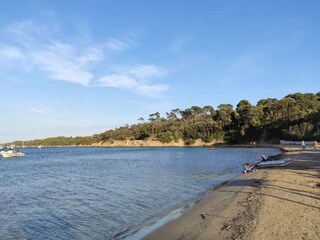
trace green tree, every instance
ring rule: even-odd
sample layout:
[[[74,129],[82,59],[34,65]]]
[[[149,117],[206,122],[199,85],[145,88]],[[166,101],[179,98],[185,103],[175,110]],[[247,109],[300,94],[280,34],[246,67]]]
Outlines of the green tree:
[[[260,118],[261,120],[262,113],[261,109],[250,104],[250,102],[246,100],[241,100],[238,104],[236,110],[236,118],[238,122],[238,125],[240,129],[240,135],[243,136],[246,134],[246,130],[249,128],[255,127],[259,127],[261,124]]]
[[[219,129],[222,130],[228,128],[231,124],[232,122],[232,118],[234,113],[233,106],[230,104],[221,104],[218,106],[218,110],[215,119],[218,124]]]
[[[149,121],[151,121],[152,122],[161,120],[160,113],[158,112],[154,113],[149,115]]]

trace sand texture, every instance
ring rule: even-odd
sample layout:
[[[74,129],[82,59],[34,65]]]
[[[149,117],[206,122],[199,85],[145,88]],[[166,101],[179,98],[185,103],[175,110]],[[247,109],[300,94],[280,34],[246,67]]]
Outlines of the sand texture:
[[[212,239],[268,239],[272,240],[297,239],[320,239],[320,150],[312,150],[300,151],[287,152],[284,157],[290,157],[294,160],[285,167],[277,168],[261,169],[253,173],[244,174],[234,179],[227,184],[211,192],[194,207],[187,211],[179,218],[170,222],[148,235],[144,239],[154,240],[195,239],[207,240]]]
[[[184,141],[180,139],[180,140],[167,143],[165,143],[155,140],[118,140],[96,143],[89,146],[113,147],[185,147],[186,145]],[[200,139],[197,139],[192,145],[188,145],[188,146],[199,147],[205,146],[209,147],[215,145],[213,144],[222,143],[221,141],[217,141],[215,140],[211,142],[205,142]]]

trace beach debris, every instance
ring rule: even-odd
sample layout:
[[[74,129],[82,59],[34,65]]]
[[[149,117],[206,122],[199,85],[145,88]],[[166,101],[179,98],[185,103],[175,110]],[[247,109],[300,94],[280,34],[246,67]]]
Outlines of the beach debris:
[[[250,203],[244,202],[240,205],[247,207],[251,204],[248,204]]]
[[[232,226],[228,224],[224,224],[222,228],[220,229],[223,230],[229,230],[231,227]]]
[[[310,185],[315,188],[318,187],[320,187],[320,182],[318,182],[311,180],[310,182],[309,180],[309,185]]]
[[[200,216],[204,221],[206,217],[206,214],[202,213],[201,212]]]

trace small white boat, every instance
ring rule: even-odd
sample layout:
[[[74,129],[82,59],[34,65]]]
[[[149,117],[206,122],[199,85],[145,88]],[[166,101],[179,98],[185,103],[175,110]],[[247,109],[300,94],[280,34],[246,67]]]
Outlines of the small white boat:
[[[284,158],[286,159],[272,160],[266,161],[262,161],[256,164],[256,167],[259,168],[277,167],[282,167],[287,165],[291,162],[291,158]]]
[[[20,157],[25,156],[25,153],[19,152],[13,150],[10,150],[6,151],[1,151],[0,154],[5,158],[16,157]]]

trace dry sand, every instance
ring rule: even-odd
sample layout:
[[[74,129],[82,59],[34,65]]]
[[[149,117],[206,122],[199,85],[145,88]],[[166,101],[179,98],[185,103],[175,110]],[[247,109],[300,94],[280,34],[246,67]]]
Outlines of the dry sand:
[[[320,150],[310,150],[300,151],[301,150],[285,153],[286,157],[290,157],[294,160],[287,167],[277,168],[261,169],[253,173],[244,174],[234,179],[227,184],[214,190],[192,208],[185,213],[179,218],[168,223],[144,238],[146,240],[173,240],[177,239],[182,240],[197,239],[206,240],[212,239],[268,239],[272,240],[297,239],[320,239]]]
[[[119,140],[109,141],[92,144],[91,146],[112,147],[185,147],[187,146],[184,141],[180,139],[180,140],[167,143],[165,143],[155,140]],[[201,139],[197,139],[192,145],[188,145],[188,146],[193,147],[197,147],[208,146],[206,147],[212,146],[218,143],[222,143],[222,141],[217,140],[219,141],[213,140],[214,141],[208,143],[201,140]]]

